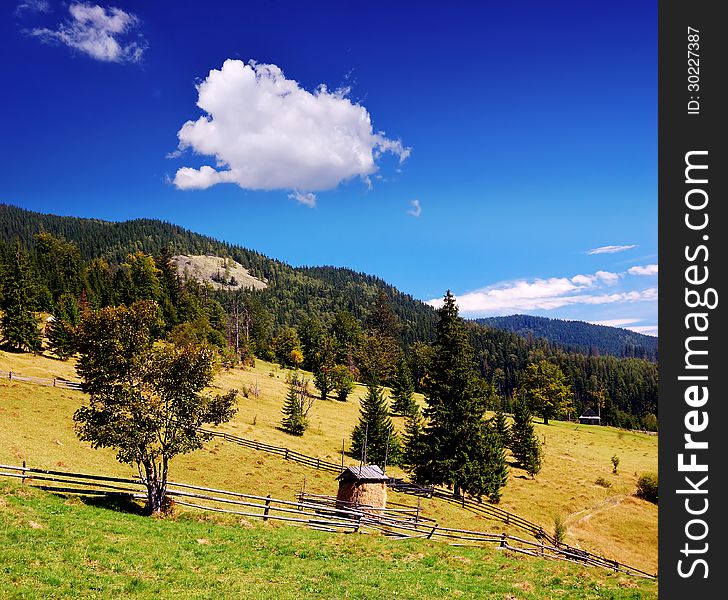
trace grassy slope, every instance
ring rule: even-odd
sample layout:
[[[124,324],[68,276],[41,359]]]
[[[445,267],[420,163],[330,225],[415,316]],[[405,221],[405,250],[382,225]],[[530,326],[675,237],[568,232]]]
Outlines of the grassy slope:
[[[423,540],[396,542],[376,536],[329,534],[281,525],[253,523],[238,519],[186,514],[161,520],[113,510],[97,502],[48,494],[0,481],[0,595],[10,598],[93,597],[99,598],[140,597],[293,599],[306,598],[442,598],[446,597],[522,599],[545,598],[657,598],[656,582],[634,580],[606,572],[516,555],[506,555],[494,549],[458,548]]]
[[[638,472],[657,471],[657,438],[604,427],[597,428],[553,421],[550,426],[536,425],[537,434],[546,441],[544,468],[534,481],[526,478],[519,469],[512,469],[501,505],[552,530],[554,515],[565,517],[568,542],[653,572],[657,569],[657,507],[633,496]],[[0,386],[0,460],[16,464],[25,459],[31,467],[60,467],[82,471],[129,474],[131,469],[115,462],[111,451],[91,450],[87,444],[81,444],[74,435],[71,416],[82,400],[81,393],[1,381]],[[237,418],[222,428],[235,434],[295,449],[310,455],[339,461],[342,439],[346,440],[358,416],[359,398],[365,393],[359,386],[347,404],[331,400],[316,402],[311,413],[311,427],[301,439],[279,431],[280,411],[286,390],[285,372],[268,363],[259,362],[254,369],[243,371],[237,369],[220,375],[218,385],[224,388],[259,385],[260,397],[241,398]],[[177,458],[172,465],[172,479],[230,488],[257,494],[289,498],[302,487],[305,477],[307,490],[319,493],[335,493],[333,476],[267,455],[214,440],[204,449],[191,455]],[[11,370],[28,375],[76,378],[72,364],[44,358],[0,352],[0,370]],[[441,502],[423,500],[424,513],[447,525],[518,534],[517,531]],[[613,475],[610,459],[616,453],[620,458],[619,474]],[[608,490],[593,483],[600,476],[612,483]],[[396,494],[396,501],[413,502],[412,498]]]

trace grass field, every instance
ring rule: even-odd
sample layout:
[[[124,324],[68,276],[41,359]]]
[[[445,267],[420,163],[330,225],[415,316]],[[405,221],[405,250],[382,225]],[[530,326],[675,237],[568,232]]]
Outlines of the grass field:
[[[249,523],[243,519],[186,513],[173,518],[155,519],[107,507],[101,502],[49,494],[0,481],[0,596],[4,598],[117,598],[133,596],[140,598],[241,598],[285,600],[307,598],[353,599],[406,598],[486,598],[518,600],[541,598],[599,599],[645,599],[657,597],[657,583],[615,575],[609,572],[501,552],[495,549],[457,548],[424,540],[391,541],[378,536],[330,534],[284,525]]]
[[[657,437],[606,428],[554,421],[548,426],[536,424],[536,432],[545,442],[544,468],[533,481],[518,469],[512,469],[500,505],[553,531],[554,518],[561,515],[567,526],[567,542],[652,572],[657,570],[657,507],[634,496],[638,474],[657,470]],[[18,464],[25,459],[30,466],[44,468],[60,467],[80,471],[130,475],[131,469],[116,462],[111,451],[93,450],[75,438],[71,416],[84,398],[79,392],[4,381],[0,383],[0,461]],[[348,437],[358,417],[359,400],[366,390],[358,385],[349,402],[317,401],[310,414],[311,427],[302,438],[291,436],[278,429],[286,389],[285,372],[272,364],[259,361],[253,369],[224,371],[215,383],[222,388],[259,389],[259,396],[240,397],[238,416],[220,429],[246,437],[278,445],[335,462],[339,461],[343,440],[348,449]],[[171,479],[290,499],[305,483],[307,491],[334,494],[336,487],[332,475],[214,439],[199,452],[173,460]],[[0,369],[35,376],[77,378],[72,364],[33,355],[0,353]],[[424,515],[438,519],[443,525],[518,534],[518,531],[439,501],[423,500]],[[616,454],[621,459],[617,475],[612,473],[611,457]],[[412,498],[396,494],[393,500],[411,502]],[[594,483],[601,477],[610,487]]]

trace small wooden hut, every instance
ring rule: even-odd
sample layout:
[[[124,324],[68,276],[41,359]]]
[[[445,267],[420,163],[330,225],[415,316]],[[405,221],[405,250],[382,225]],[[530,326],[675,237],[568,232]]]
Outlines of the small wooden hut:
[[[596,425],[600,425],[601,421],[600,416],[595,413],[592,408],[588,408],[583,414],[579,416],[579,424]]]
[[[345,469],[337,478],[339,485],[337,496],[337,508],[348,508],[356,506],[369,506],[375,508],[385,508],[387,497],[387,482],[389,478],[377,465],[368,465],[364,466],[351,466]]]

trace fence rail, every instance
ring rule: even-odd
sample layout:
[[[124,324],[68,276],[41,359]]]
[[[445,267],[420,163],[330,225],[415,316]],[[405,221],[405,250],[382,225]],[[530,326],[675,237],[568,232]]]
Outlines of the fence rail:
[[[432,498],[454,504],[464,509],[517,528],[531,535],[540,543],[546,543],[556,547],[558,541],[541,526],[518,515],[495,505],[463,496],[455,497],[452,491],[441,487],[423,486],[398,478],[390,478],[387,483],[390,489],[414,496]],[[285,447],[281,447],[223,432],[199,428],[199,431],[228,442],[259,451],[279,456],[286,460],[292,461],[313,468],[338,474],[342,470],[341,463],[336,463],[319,458],[309,456]],[[80,391],[80,383],[66,380],[22,376],[15,373],[0,371],[0,378],[4,377],[9,379],[47,386],[63,387]],[[580,556],[585,551],[563,544],[558,544],[559,548]],[[647,576],[651,575],[641,572]]]
[[[63,378],[44,378],[22,375],[16,372],[0,370],[0,379],[6,379],[10,381],[15,381],[31,383],[39,385],[77,390],[81,391],[81,386],[80,382],[68,380]]]
[[[294,502],[265,496],[254,495],[169,481],[167,494],[178,505],[198,510],[204,510],[261,519],[265,521],[274,520],[307,526],[311,528],[330,532],[379,533],[398,540],[419,538],[440,540],[449,544],[481,546],[494,544],[501,549],[549,559],[565,561],[602,568],[628,575],[652,579],[656,576],[636,568],[569,546],[533,541],[506,534],[440,527],[436,521],[422,517],[417,509],[418,519],[412,516],[413,507],[394,503],[389,509],[363,506],[340,506],[328,496],[300,494]],[[113,497],[120,496],[141,499],[146,497],[145,487],[140,479],[114,477],[5,465],[0,465],[0,477],[18,478],[25,484],[51,492]]]

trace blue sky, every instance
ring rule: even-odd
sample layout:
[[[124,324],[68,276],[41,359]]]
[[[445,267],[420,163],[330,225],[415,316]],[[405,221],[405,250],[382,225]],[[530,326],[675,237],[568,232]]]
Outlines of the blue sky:
[[[427,302],[452,288],[466,317],[521,313],[616,324],[655,334],[657,320],[657,2],[475,2],[451,6],[435,2],[403,3],[198,2],[176,1],[94,3],[26,0],[3,3],[0,36],[4,90],[0,103],[5,120],[0,165],[0,200],[38,211],[115,220],[155,216],[298,265],[333,264],[375,274]]]

